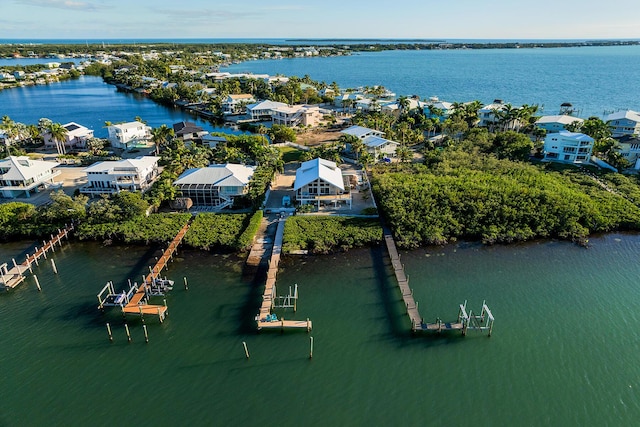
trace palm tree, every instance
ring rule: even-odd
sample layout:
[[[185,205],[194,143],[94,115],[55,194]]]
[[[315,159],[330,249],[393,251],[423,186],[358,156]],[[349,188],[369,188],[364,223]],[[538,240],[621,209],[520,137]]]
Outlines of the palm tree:
[[[159,127],[152,129],[151,132],[152,135],[151,140],[156,146],[156,155],[159,155],[160,149],[161,144],[166,143],[174,136],[174,132],[172,128],[166,127],[168,125],[164,124]]]
[[[398,104],[401,110],[401,114],[406,113],[409,108],[411,104],[409,99],[405,96],[402,96],[398,98]]]
[[[397,157],[399,158],[402,163],[406,163],[410,161],[411,161],[413,155],[411,151],[405,144],[402,144],[397,147],[396,152]]]
[[[58,123],[50,123],[47,128],[47,132],[49,136],[55,143],[58,154],[66,154],[65,141],[68,131],[62,124]]]

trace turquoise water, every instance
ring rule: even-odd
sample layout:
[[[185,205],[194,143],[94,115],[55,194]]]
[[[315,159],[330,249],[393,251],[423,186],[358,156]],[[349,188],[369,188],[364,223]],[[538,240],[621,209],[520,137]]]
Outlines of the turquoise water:
[[[343,88],[382,85],[401,95],[417,95],[423,98],[437,96],[442,100],[464,102],[478,99],[487,104],[499,98],[514,105],[537,104],[543,107],[544,114],[557,114],[561,103],[571,102],[583,118],[592,115],[601,116],[605,110],[640,109],[637,97],[640,81],[640,46],[609,46],[601,47],[519,49],[392,51],[362,53],[339,57],[249,61],[229,66],[221,71],[294,75],[301,76],[308,75],[313,79],[329,83],[335,81]]]
[[[133,342],[128,344],[120,314],[98,312],[95,294],[108,279],[121,288],[129,277],[141,277],[157,252],[139,247],[103,247],[98,244],[72,243],[54,255],[60,274],[56,277],[47,263],[36,270],[44,291],[38,293],[31,278],[16,291],[0,295],[0,358],[3,362],[0,425],[172,425],[188,423],[192,425],[462,425],[473,421],[487,425],[635,425],[640,418],[637,326],[640,310],[637,257],[640,235],[611,235],[593,239],[589,250],[568,243],[542,242],[504,247],[467,244],[402,253],[402,257],[424,319],[455,319],[458,304],[468,298],[471,309],[478,309],[485,298],[497,320],[492,338],[471,331],[468,336],[412,336],[400,294],[393,282],[389,263],[380,247],[318,257],[284,258],[278,280],[281,291],[298,282],[300,295],[297,314],[278,310],[279,316],[313,319],[313,332],[254,332],[252,319],[259,306],[261,285],[242,273],[242,259],[193,251],[182,252],[167,274],[178,282],[188,276],[189,292],[178,285],[167,298],[170,314],[164,324],[148,318],[150,344],[145,344],[140,320],[129,320]],[[0,245],[0,258],[7,260],[28,250],[28,243]],[[108,342],[105,324],[111,321],[115,342]],[[309,335],[314,337],[314,358],[309,360]],[[241,342],[247,343],[251,358],[246,360]]]

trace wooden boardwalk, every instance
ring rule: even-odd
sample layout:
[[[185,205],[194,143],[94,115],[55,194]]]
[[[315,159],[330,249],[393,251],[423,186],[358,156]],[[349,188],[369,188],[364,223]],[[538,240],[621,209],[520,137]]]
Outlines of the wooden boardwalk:
[[[0,266],[0,283],[7,289],[12,289],[16,287],[25,280],[24,274],[27,270],[31,271],[34,263],[37,265],[40,258],[44,257],[46,259],[48,251],[55,252],[55,245],[61,246],[63,237],[68,239],[68,234],[74,230],[74,225],[72,224],[59,231],[56,235],[51,235],[50,241],[43,241],[43,245],[41,248],[35,247],[35,252],[31,255],[27,255],[25,260],[22,264],[18,264],[13,259],[13,268],[8,269],[6,262]]]
[[[189,229],[191,222],[191,218],[177,234],[154,266],[146,277],[144,277],[144,281],[126,305],[122,309],[123,315],[137,315],[141,316],[148,315],[157,315],[162,323],[166,315],[168,309],[166,305],[153,305],[147,303],[147,289],[166,267],[171,260],[179,245]]]
[[[422,329],[423,320],[418,309],[418,305],[414,299],[412,291],[409,286],[409,281],[406,275],[398,253],[392,233],[388,227],[384,227],[384,238],[394,271],[395,276],[403,298],[407,312],[412,324],[412,330]]]
[[[257,326],[258,330],[265,329],[305,329],[309,332],[313,326],[309,318],[305,321],[278,319],[273,318],[271,311],[274,306],[276,278],[279,263],[281,255],[284,230],[284,226],[286,221],[286,217],[279,217],[269,264],[262,303],[259,312],[256,316]]]

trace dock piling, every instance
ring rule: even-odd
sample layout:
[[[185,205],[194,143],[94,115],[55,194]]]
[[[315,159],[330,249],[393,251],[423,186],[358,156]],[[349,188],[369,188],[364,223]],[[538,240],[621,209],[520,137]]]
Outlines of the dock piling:
[[[128,341],[129,342],[133,341],[132,340],[130,333],[130,331],[128,326],[129,325],[125,323],[125,330],[127,335]]]
[[[145,338],[145,342],[148,343],[149,341],[147,327],[146,325],[143,325],[143,327]]]
[[[247,359],[249,359],[249,354],[246,342],[243,341],[243,345],[246,358]]]
[[[51,258],[51,263],[53,270],[54,273],[57,274],[58,274],[58,271],[54,260],[52,259]]]
[[[112,342],[113,342],[113,338],[111,328],[109,323],[107,321],[106,326],[108,334],[109,341]]]
[[[39,292],[40,290],[41,292],[41,288],[37,275],[34,274],[33,276],[36,284],[36,286]]]
[[[184,286],[186,291],[188,291],[189,290],[188,285],[187,279],[185,275],[184,280]]]
[[[312,359],[313,355],[313,350],[314,340],[312,335],[310,338],[310,351],[309,358]]]

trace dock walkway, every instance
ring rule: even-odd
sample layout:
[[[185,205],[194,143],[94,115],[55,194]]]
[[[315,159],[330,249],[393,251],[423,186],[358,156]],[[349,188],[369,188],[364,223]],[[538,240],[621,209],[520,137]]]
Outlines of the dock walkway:
[[[38,262],[41,257],[47,258],[47,251],[55,252],[55,245],[61,246],[63,237],[68,239],[68,234],[74,230],[74,225],[72,224],[67,226],[63,229],[58,231],[56,235],[51,235],[50,241],[43,241],[43,245],[41,248],[35,247],[35,252],[31,255],[27,254],[25,261],[21,264],[17,264],[13,258],[13,268],[9,269],[6,262],[0,266],[0,284],[7,289],[12,289],[16,287],[25,280],[24,274],[27,270],[31,271],[34,263],[38,266]]]
[[[265,329],[305,329],[310,332],[313,323],[309,320],[286,320],[283,318],[279,319],[270,313],[274,306],[276,297],[275,293],[276,279],[277,272],[282,250],[282,244],[286,217],[280,216],[278,220],[277,226],[269,263],[262,303],[259,312],[255,318],[258,330]]]

